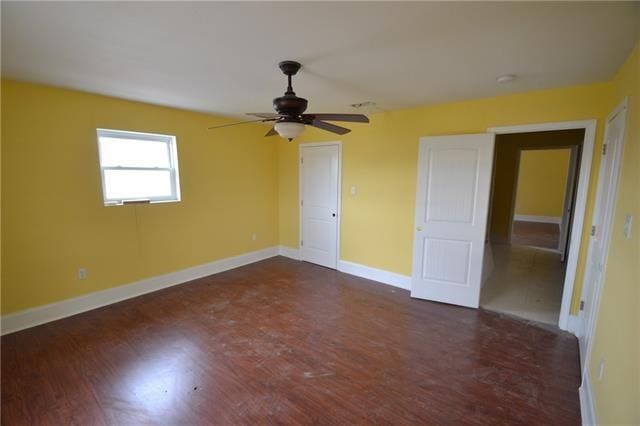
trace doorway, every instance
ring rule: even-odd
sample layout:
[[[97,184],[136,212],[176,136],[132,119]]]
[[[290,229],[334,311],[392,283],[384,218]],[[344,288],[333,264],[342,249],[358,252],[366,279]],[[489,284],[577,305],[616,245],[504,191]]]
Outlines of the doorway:
[[[339,257],[341,181],[341,142],[328,142],[326,143],[312,143],[300,145],[299,181],[300,187],[300,256],[302,260],[337,270],[338,257]]]
[[[553,147],[572,148],[577,156],[575,186],[567,227],[566,263],[554,258],[554,264],[562,269],[557,279],[556,293],[560,293],[560,308],[555,307],[552,318],[545,321],[556,324],[563,330],[575,331],[578,324],[577,316],[570,316],[574,284],[577,268],[579,248],[582,240],[591,165],[595,140],[596,120],[579,121],[522,125],[488,128],[487,133],[471,135],[455,135],[420,138],[414,231],[413,267],[411,281],[411,296],[436,301],[471,307],[488,306],[495,299],[488,281],[502,278],[505,283],[513,281],[504,271],[515,271],[519,260],[531,269],[540,270],[527,254],[510,251],[516,169],[515,154],[520,147],[512,139],[536,140],[544,137],[546,144]],[[503,162],[508,167],[497,167],[502,151],[512,154],[512,161]],[[492,246],[505,249],[502,253],[493,254]],[[493,149],[498,136],[502,142],[500,149]],[[527,270],[520,270],[520,277],[532,276]],[[554,136],[561,136],[562,142],[550,143]],[[524,291],[531,298],[536,298],[534,291]],[[493,158],[486,159],[486,152],[495,152]],[[573,137],[572,143],[564,139],[568,134]],[[546,278],[554,273],[542,274]],[[515,315],[523,313],[516,309]]]
[[[481,295],[481,305],[486,309],[509,314],[533,321],[566,328],[570,308],[584,213],[590,161],[583,153],[591,154],[593,129],[582,127],[547,131],[543,126],[537,131],[510,132],[513,128],[505,128],[496,137],[488,237],[491,248],[493,271],[486,276]],[[584,145],[591,139],[590,148]]]

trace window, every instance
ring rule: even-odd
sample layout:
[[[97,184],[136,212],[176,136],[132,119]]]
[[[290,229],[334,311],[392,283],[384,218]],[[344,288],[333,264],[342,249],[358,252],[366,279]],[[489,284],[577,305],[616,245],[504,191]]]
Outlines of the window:
[[[105,205],[121,205],[128,202],[161,202],[180,201],[180,194],[176,142],[175,136],[102,129],[97,129],[100,163],[102,179],[104,201]]]

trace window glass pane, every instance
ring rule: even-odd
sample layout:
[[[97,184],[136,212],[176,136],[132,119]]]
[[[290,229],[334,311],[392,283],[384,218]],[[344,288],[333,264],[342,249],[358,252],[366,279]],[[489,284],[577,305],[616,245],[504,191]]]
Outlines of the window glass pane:
[[[123,139],[111,137],[100,137],[100,156],[102,167],[154,167],[169,168],[170,166],[168,143],[159,141],[138,140],[132,139]]]
[[[163,170],[104,170],[105,190],[106,199],[114,200],[139,198],[143,199],[155,197],[167,197],[171,196],[171,172]]]

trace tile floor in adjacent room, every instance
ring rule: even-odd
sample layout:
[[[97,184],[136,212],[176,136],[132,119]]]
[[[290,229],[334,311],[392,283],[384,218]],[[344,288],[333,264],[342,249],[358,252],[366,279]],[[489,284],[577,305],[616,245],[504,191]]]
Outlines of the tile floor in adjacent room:
[[[513,315],[530,320],[554,325],[558,324],[565,270],[565,263],[560,262],[560,254],[530,247],[497,244],[492,246],[495,266],[494,271],[483,286],[481,297],[481,306],[486,309]]]

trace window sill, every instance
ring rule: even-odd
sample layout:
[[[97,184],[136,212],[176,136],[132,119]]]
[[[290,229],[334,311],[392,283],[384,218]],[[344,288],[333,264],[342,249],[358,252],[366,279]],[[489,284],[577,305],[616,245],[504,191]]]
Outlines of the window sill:
[[[104,204],[105,207],[122,206],[130,205],[149,204],[153,204],[176,203],[182,201],[179,199],[155,200],[143,199],[135,200],[111,201],[105,201]]]

